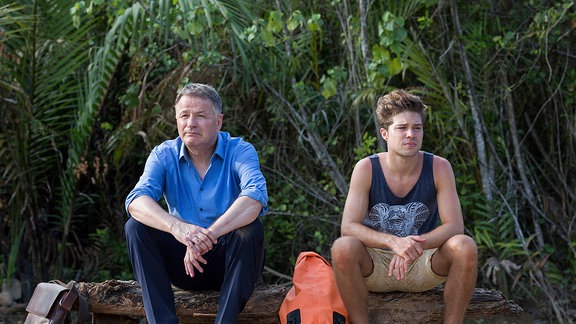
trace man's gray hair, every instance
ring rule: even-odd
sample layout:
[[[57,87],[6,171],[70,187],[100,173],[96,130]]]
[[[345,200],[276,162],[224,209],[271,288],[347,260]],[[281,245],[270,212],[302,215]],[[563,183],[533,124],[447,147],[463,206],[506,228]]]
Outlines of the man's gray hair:
[[[177,92],[177,95],[175,101],[175,107],[183,96],[186,95],[194,96],[209,100],[213,103],[214,108],[217,114],[222,114],[222,100],[220,96],[216,90],[211,86],[206,84],[196,83],[189,83]]]

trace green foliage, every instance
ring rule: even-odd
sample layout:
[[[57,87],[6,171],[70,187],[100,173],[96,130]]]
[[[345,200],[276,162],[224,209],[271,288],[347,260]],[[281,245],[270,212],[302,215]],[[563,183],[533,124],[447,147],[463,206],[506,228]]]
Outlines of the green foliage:
[[[377,88],[382,88],[387,81],[394,76],[400,73],[404,68],[399,58],[403,53],[401,45],[406,38],[408,33],[404,26],[404,19],[400,17],[396,17],[393,13],[386,11],[382,16],[381,20],[378,24],[378,30],[379,42],[373,45],[372,50],[372,61],[369,66],[369,74],[368,79],[371,85]]]
[[[337,67],[333,68],[327,70],[327,74],[324,74],[319,82],[322,84],[322,88],[321,93],[324,99],[328,99],[338,94],[339,90],[337,86],[345,82],[348,76],[347,71],[341,68]]]
[[[19,261],[40,265],[33,271],[42,271],[48,265],[46,256],[52,252],[48,250],[58,245],[56,237],[61,236],[61,243],[66,242],[72,223],[54,215],[58,214],[58,206],[68,203],[64,197],[72,197],[75,187],[68,181],[65,186],[58,185],[65,170],[64,160],[78,157],[68,149],[68,140],[74,121],[76,108],[83,89],[79,72],[88,63],[90,41],[87,36],[92,26],[88,20],[82,29],[73,27],[62,0],[23,4],[12,16],[12,24],[4,25],[9,35],[3,42],[1,59],[2,75],[9,72],[12,77],[3,81],[1,89],[3,98],[2,121],[2,142],[6,144],[7,154],[1,160],[2,167],[7,171],[2,185],[8,188],[1,192],[11,192],[11,197],[6,200],[4,222],[8,227],[3,238],[16,238],[22,224],[26,224],[23,240],[8,242],[21,245],[20,251],[34,251]],[[33,21],[29,28],[20,28],[21,21]],[[45,237],[45,243],[54,240],[54,245],[37,242],[39,236]],[[73,178],[75,169],[69,168],[69,176]]]
[[[95,282],[99,282],[111,279],[126,280],[133,279],[134,276],[131,270],[131,266],[126,243],[123,239],[119,240],[108,228],[101,228],[90,234],[91,244],[92,249],[96,255],[94,258],[86,258],[84,265],[84,272],[87,280]],[[94,260],[98,260],[98,264],[94,264]]]
[[[12,281],[15,277],[17,273],[17,269],[16,267],[18,258],[20,254],[20,247],[22,240],[24,232],[25,227],[23,225],[19,231],[14,231],[13,233],[17,237],[10,239],[11,244],[10,251],[7,260],[0,260],[0,286],[1,288],[4,282],[7,286],[10,287]]]
[[[40,1],[0,1],[0,169],[0,235],[3,270],[14,269],[14,276],[36,281],[62,275],[98,280],[131,276],[123,241],[124,199],[140,174],[151,147],[177,134],[173,122],[174,92],[185,82],[196,81],[214,84],[225,100],[225,129],[255,144],[270,191],[270,212],[262,219],[266,228],[267,268],[289,275],[296,256],[303,250],[317,251],[328,258],[331,242],[338,236],[341,214],[352,168],[358,159],[382,150],[371,111],[378,96],[394,88],[406,88],[422,97],[429,107],[423,149],[447,158],[452,164],[465,217],[466,231],[479,243],[480,285],[500,289],[513,299],[546,299],[545,312],[562,322],[569,316],[565,306],[574,302],[574,287],[566,283],[576,274],[574,230],[574,216],[576,176],[575,113],[576,72],[573,47],[575,10],[573,1],[541,2],[442,2],[435,0],[373,1],[363,17],[359,7],[340,1],[323,2],[202,0],[145,2],[128,0]],[[266,281],[284,281],[269,272]]]
[[[489,281],[505,294],[509,299],[513,284],[509,284],[507,278],[517,279],[521,274],[517,273],[522,267],[518,263],[522,259],[527,260],[521,256],[526,257],[526,252],[520,239],[515,237],[513,219],[513,215],[504,215],[494,219],[474,222],[474,236],[482,260],[487,260],[483,267],[485,280]]]
[[[358,161],[363,158],[369,156],[373,154],[378,153],[377,140],[376,136],[371,135],[367,133],[365,133],[362,137],[362,141],[361,146],[355,148],[354,151],[355,156],[355,160]]]

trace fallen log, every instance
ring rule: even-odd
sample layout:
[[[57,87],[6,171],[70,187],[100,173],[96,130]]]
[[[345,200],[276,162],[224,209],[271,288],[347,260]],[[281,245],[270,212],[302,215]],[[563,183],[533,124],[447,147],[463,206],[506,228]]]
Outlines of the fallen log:
[[[89,309],[92,314],[93,323],[139,323],[139,319],[145,316],[142,302],[140,285],[134,281],[128,281],[109,280],[99,283],[78,283],[79,291],[89,300]],[[442,321],[443,313],[443,304],[442,288],[437,288],[430,291],[421,293],[369,293],[369,309],[371,318],[377,323],[437,323]],[[274,285],[259,285],[256,289],[238,319],[238,323],[279,323],[278,312],[281,303],[290,287]],[[214,323],[218,302],[218,292],[189,292],[174,288],[176,308],[181,323]],[[476,288],[466,313],[466,319],[488,319],[496,315],[513,315],[523,313],[522,308],[512,301],[506,300],[500,291]]]
[[[92,314],[93,323],[139,323],[139,318],[145,316],[141,295],[141,286],[135,281],[125,281],[109,280],[101,283],[78,283],[78,290],[87,298],[89,305],[89,310]],[[218,303],[219,293],[215,291],[191,292],[174,288],[175,303],[180,323],[214,323]],[[238,319],[238,323],[275,323],[279,322],[277,314],[281,303],[289,288],[275,285],[261,285],[256,288],[252,296]]]

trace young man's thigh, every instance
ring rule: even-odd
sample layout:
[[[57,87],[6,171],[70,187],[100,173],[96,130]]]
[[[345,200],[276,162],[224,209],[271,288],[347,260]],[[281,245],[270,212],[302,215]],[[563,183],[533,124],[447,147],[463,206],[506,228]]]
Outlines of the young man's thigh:
[[[374,263],[374,270],[370,276],[365,279],[369,291],[382,292],[398,291],[413,292],[427,291],[441,284],[446,281],[446,277],[438,276],[432,269],[431,259],[437,249],[425,250],[423,254],[415,262],[410,265],[408,272],[402,280],[397,280],[395,276],[389,276],[388,271],[394,252],[387,250],[369,248],[368,251]]]

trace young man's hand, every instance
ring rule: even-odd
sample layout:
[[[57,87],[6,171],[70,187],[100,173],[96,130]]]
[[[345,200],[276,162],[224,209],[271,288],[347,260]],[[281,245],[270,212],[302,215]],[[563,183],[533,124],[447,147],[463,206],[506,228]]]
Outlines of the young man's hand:
[[[405,259],[396,254],[394,254],[390,263],[389,267],[389,271],[388,275],[391,276],[395,276],[398,281],[403,280],[406,273],[408,272],[409,266]]]
[[[395,253],[389,265],[389,276],[395,276],[397,280],[403,280],[409,269],[409,266],[419,258],[423,254],[423,249],[421,245],[425,240],[419,236],[406,236],[408,237],[396,238],[393,250]]]
[[[419,236],[409,236],[405,237],[400,237],[395,239],[392,248],[393,251],[402,258],[410,265],[420,257],[423,253],[423,249],[421,243],[425,242],[425,239]]]

